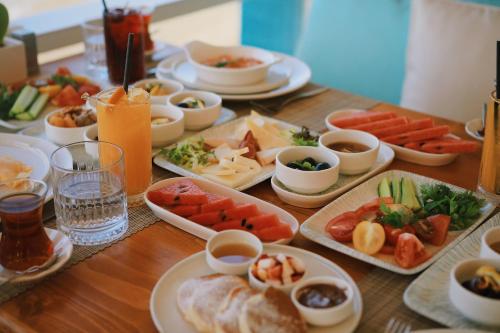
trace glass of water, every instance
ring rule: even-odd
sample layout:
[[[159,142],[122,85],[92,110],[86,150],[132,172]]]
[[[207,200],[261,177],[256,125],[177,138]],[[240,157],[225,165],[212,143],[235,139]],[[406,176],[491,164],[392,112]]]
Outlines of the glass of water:
[[[107,78],[106,52],[105,48],[104,29],[101,21],[97,23],[89,21],[84,23],[81,25],[85,49],[84,54],[87,64],[87,71],[94,76],[96,75],[102,78]]]
[[[58,229],[68,236],[74,244],[83,245],[96,245],[110,242],[122,236],[128,228],[127,199],[125,187],[124,168],[124,155],[122,149],[111,143],[96,141],[74,143],[57,149],[51,156],[51,167],[54,192],[54,202]]]

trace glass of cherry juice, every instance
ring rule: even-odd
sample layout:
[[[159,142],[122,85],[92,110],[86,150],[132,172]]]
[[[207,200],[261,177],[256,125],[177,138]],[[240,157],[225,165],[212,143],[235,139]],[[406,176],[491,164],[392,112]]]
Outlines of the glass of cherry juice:
[[[43,265],[52,255],[54,250],[53,245],[46,233],[42,221],[42,212],[47,190],[47,186],[44,182],[30,179],[18,179],[0,183],[0,219],[2,227],[2,232],[0,238],[0,264],[6,269],[18,271],[23,271],[34,266]]]
[[[112,83],[119,84],[123,82],[128,36],[129,33],[134,33],[134,39],[132,51],[130,55],[129,82],[134,82],[146,77],[144,52],[145,40],[145,36],[143,15],[140,9],[128,7],[116,7],[104,12],[103,23],[104,21],[104,29],[106,56],[109,78]]]

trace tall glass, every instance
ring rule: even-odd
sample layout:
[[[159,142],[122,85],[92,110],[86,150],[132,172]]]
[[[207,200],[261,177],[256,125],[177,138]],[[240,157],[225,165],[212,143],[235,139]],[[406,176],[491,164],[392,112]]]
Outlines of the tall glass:
[[[0,264],[5,268],[18,271],[23,271],[31,267],[42,265],[50,258],[54,251],[52,242],[47,235],[43,226],[42,219],[43,206],[47,190],[47,186],[44,182],[30,179],[22,179],[18,180],[13,180],[0,183],[0,219],[3,225],[3,231],[0,237]]]
[[[105,141],[113,143],[121,147],[125,154],[126,187],[129,205],[134,206],[143,203],[143,194],[151,183],[152,173],[152,163],[151,159],[152,155],[151,132],[151,111],[150,96],[145,90],[138,88],[130,88],[127,96],[122,97],[116,104],[107,103],[116,88],[112,88],[97,95],[97,100],[96,105],[98,122],[98,133],[99,139]]]
[[[116,7],[104,12],[103,16],[107,66],[110,81],[116,84],[121,84],[123,81],[125,61],[128,37],[128,33],[134,33],[134,41],[132,51],[129,58],[130,63],[129,82],[134,82],[146,77],[144,51],[144,24],[141,10],[129,7],[120,8]]]
[[[85,48],[84,54],[87,64],[87,70],[93,78],[98,75],[99,79],[104,79],[107,74],[106,54],[104,36],[104,29],[102,23],[86,22],[82,24],[82,31]]]
[[[50,162],[54,189],[54,203],[56,215],[56,221],[58,229],[68,236],[74,244],[85,245],[96,245],[110,242],[122,236],[128,228],[127,202],[125,191],[123,151],[117,146],[110,143],[98,141],[89,141],[76,143],[61,147],[52,154]]]

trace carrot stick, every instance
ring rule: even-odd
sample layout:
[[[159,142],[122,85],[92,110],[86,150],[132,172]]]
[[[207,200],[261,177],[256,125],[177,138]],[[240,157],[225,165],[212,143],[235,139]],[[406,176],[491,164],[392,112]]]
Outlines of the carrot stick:
[[[347,128],[358,130],[368,131],[376,129],[392,127],[393,126],[397,126],[404,125],[408,123],[408,119],[405,117],[395,117],[397,118],[386,119],[368,123],[349,127]]]
[[[347,116],[337,118],[330,121],[332,125],[339,127],[344,128],[351,126],[355,126],[361,124],[363,124],[386,119],[394,118],[397,116],[393,112],[389,112],[369,112]]]
[[[378,137],[378,138],[391,136],[413,131],[427,128],[431,128],[434,124],[432,118],[426,118],[412,121],[405,125],[400,125],[377,129],[367,131],[372,134]]]
[[[436,142],[429,142],[422,145],[421,150],[425,152],[438,154],[443,153],[471,153],[476,151],[479,146],[477,142],[467,140],[463,140],[443,141],[436,140]]]
[[[449,133],[449,127],[446,125],[439,126],[413,131],[392,136],[380,138],[382,139],[380,140],[390,143],[399,145],[403,145],[410,142],[415,141],[420,141],[440,137]]]

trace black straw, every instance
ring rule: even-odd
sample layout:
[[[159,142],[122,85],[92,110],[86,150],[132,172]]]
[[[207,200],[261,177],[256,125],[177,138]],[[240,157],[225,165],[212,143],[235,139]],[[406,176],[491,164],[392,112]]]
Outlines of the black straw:
[[[108,12],[108,8],[105,0],[102,0],[102,3],[104,7],[104,12]]]
[[[123,87],[126,93],[128,93],[129,77],[130,57],[131,52],[132,52],[134,36],[134,33],[129,33],[128,36],[127,48],[126,53],[125,65],[124,72]]]
[[[497,41],[497,45],[496,64],[496,98],[499,99],[500,99],[500,41]]]

